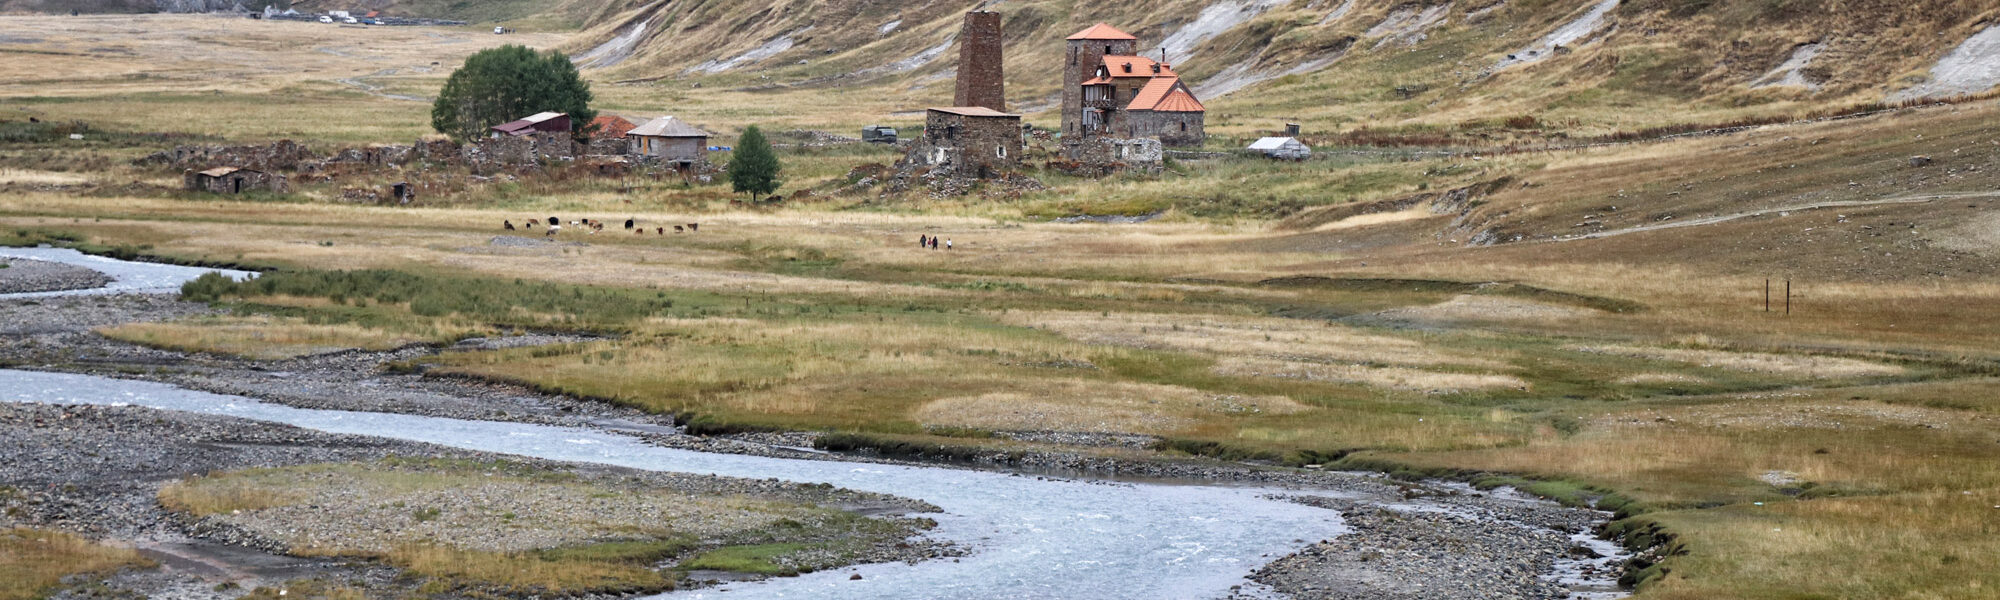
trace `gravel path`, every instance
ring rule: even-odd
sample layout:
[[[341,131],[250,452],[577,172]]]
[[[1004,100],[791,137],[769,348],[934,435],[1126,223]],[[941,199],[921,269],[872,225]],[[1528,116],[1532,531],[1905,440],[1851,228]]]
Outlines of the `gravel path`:
[[[36,260],[0,257],[0,294],[62,291],[102,287],[111,282],[111,278],[88,268]]]

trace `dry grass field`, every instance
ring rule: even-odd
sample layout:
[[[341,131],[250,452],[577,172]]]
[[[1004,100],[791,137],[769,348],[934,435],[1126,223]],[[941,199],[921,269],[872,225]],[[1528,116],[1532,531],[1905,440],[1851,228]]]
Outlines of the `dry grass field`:
[[[707,432],[775,429],[844,432],[879,440],[1022,449],[1046,448],[1001,435],[1049,431],[1152,436],[1152,450],[1060,449],[1125,456],[1222,458],[1382,469],[1413,475],[1508,474],[1565,500],[1628,499],[1626,529],[1662,528],[1675,554],[1639,590],[1639,598],[1986,598],[2000,585],[2000,453],[2000,262],[1994,213],[2000,187],[2000,106],[1990,100],[1847,120],[1571,151],[1447,156],[1353,153],[1295,165],[1234,158],[1183,162],[1164,174],[1087,180],[1038,171],[1051,190],[941,198],[836,193],[854,166],[895,161],[894,151],[854,144],[781,149],[790,193],[813,189],[814,200],[738,208],[726,186],[584,177],[560,167],[459,186],[402,207],[339,201],[342,186],[382,184],[406,173],[360,173],[260,199],[197,196],[170,189],[180,174],[129,162],[186,140],[252,142],[290,137],[320,148],[407,141],[427,131],[427,104],[378,95],[428,95],[462,56],[491,44],[588,45],[555,32],[497,36],[477,29],[357,28],[197,17],[2,18],[5,55],[44,57],[0,67],[0,120],[86,121],[106,136],[0,145],[0,243],[48,241],[183,260],[275,267],[256,284],[190,286],[190,296],[236,308],[237,316],[105,329],[104,335],[150,345],[271,358],[521,329],[591,331],[603,341],[425,358],[434,371],[491,378],[685,417]],[[673,112],[726,135],[748,125],[845,133],[910,107],[911,96],[862,86],[754,91],[599,81],[600,106],[633,117]],[[659,226],[700,221],[699,234],[566,233],[547,243],[500,240],[502,222],[551,216]],[[1463,105],[1380,100],[1309,118],[1421,125],[1510,116]],[[1578,136],[1636,125],[1662,105],[1561,89]],[[186,510],[290,501],[260,486],[230,488],[215,480]],[[441,573],[465,550],[431,547],[398,560]],[[1280,81],[1281,90],[1319,90],[1387,69]],[[1153,216],[1142,224],[1056,223],[1073,215]],[[916,250],[920,233],[954,239],[953,251]],[[1708,106],[1698,117],[1725,120],[1753,112]],[[1793,294],[1764,310],[1766,280]],[[1470,44],[1474,30],[1442,34],[1440,44]],[[1290,111],[1242,99],[1230,111]],[[1416,57],[1371,56],[1357,62],[1393,65]],[[1555,75],[1526,72],[1523,90]]]
[[[74,574],[108,572],[130,566],[144,567],[151,564],[131,549],[106,546],[63,531],[23,528],[0,531],[0,600],[33,600],[42,597],[63,578]]]
[[[647,484],[503,462],[392,459],[374,463],[348,463],[237,471],[194,477],[167,485],[158,494],[162,506],[194,517],[218,520],[270,538],[302,556],[372,557],[403,568],[425,582],[419,590],[466,590],[485,595],[656,591],[672,589],[680,573],[649,568],[668,558],[697,559],[707,553],[766,547],[777,542],[840,556],[874,544],[889,545],[910,535],[907,526],[798,501]],[[760,568],[777,568],[766,559]]]

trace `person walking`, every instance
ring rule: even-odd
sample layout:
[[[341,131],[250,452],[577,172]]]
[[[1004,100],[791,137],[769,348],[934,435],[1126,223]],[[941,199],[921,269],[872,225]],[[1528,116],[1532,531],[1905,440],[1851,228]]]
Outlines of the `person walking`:
[[[920,248],[928,248],[928,238],[927,234],[920,234],[919,244]]]
[[[945,249],[948,250],[952,249],[952,240],[948,239],[945,242]]]

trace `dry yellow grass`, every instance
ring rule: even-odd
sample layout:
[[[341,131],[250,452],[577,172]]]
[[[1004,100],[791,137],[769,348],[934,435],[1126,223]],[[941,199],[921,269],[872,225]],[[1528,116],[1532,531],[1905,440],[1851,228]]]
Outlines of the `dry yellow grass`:
[[[1676,373],[1641,373],[1620,378],[1617,383],[1632,385],[1686,384],[1699,384],[1706,383],[1705,379],[1691,375]]]
[[[1212,416],[1291,415],[1311,409],[1281,396],[1247,397],[1209,393],[1177,386],[1099,381],[1045,379],[1006,386],[1008,391],[933,400],[912,411],[912,418],[924,425],[966,427],[1005,431],[1060,431],[1101,433],[1178,434]]]
[[[227,354],[258,360],[279,360],[351,349],[379,351],[435,340],[418,336],[352,325],[314,325],[302,319],[264,316],[204,317],[165,323],[133,323],[98,329],[97,333],[112,338],[139,344],[182,351]]]
[[[1877,497],[1829,499],[1702,511],[1671,512],[1649,517],[1684,535],[1690,555],[1676,560],[1674,571],[1646,590],[1645,597],[1669,600],[1692,600],[1725,597],[1883,597],[1965,600],[1993,598],[2000,584],[2000,530],[1994,514],[2000,511],[2000,488],[1985,488]]]
[[[1504,321],[1514,324],[1528,322],[1554,326],[1559,326],[1578,319],[1600,315],[1601,311],[1510,298],[1467,294],[1434,305],[1399,308],[1378,312],[1374,316],[1387,319],[1446,323],[1459,322]]]
[[[1443,372],[1401,367],[1382,367],[1352,364],[1332,364],[1306,361],[1251,358],[1227,358],[1217,362],[1215,372],[1222,375],[1358,383],[1377,387],[1433,393],[1444,393],[1497,388],[1527,390],[1530,386],[1525,380],[1509,375]]]
[[[76,173],[5,168],[0,168],[0,185],[12,184],[69,185],[86,183],[91,180],[88,176]]]
[[[1070,311],[1011,311],[998,317],[1005,323],[1051,331],[1087,343],[1147,349],[1161,349],[1227,356],[1256,356],[1295,358],[1316,361],[1425,367],[1449,365],[1498,368],[1504,365],[1490,358],[1463,356],[1410,339],[1370,333],[1354,328],[1326,322],[1272,318],[1213,315],[1114,313],[1105,314]]]
[[[1606,354],[1644,359],[1685,363],[1702,367],[1823,379],[1894,376],[1906,372],[1903,367],[1846,358],[1802,355],[1785,355],[1753,352],[1624,346],[1575,346],[1574,351]]]
[[[0,529],[0,600],[33,600],[41,597],[65,577],[78,574],[107,572],[127,566],[144,566],[149,564],[132,549],[99,544],[66,532],[26,528]]]
[[[418,574],[446,580],[466,581],[524,591],[531,590],[657,589],[671,584],[665,575],[640,566],[581,560],[553,560],[500,553],[472,551],[432,545],[407,545],[388,553],[389,562]]]

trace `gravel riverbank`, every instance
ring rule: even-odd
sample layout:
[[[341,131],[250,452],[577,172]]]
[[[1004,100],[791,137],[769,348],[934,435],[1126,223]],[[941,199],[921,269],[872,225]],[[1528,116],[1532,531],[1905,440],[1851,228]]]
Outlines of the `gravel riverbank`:
[[[1253,578],[1280,594],[1302,598],[1565,598],[1569,590],[1547,577],[1578,545],[1571,538],[1603,522],[1603,514],[1443,485],[1415,484],[1366,475],[1255,467],[1229,463],[1111,458],[1098,450],[1139,445],[1139,440],[1091,439],[1024,452],[998,452],[958,464],[1078,478],[1123,477],[1269,485],[1301,490],[1299,502],[1343,513],[1355,532],[1329,541],[1299,540],[1305,550],[1277,559]],[[364,411],[598,428],[637,436],[660,446],[708,452],[936,466],[897,458],[806,451],[817,435],[806,433],[691,436],[680,433],[669,417],[487,381],[392,372],[383,366],[440,351],[428,346],[384,352],[341,352],[281,361],[257,361],[156,350],[103,338],[88,331],[95,326],[203,314],[211,309],[164,296],[131,296],[0,301],[0,365],[155,381],[304,408]],[[274,454],[215,458],[245,464],[298,464],[400,453],[448,456],[447,452],[289,433],[297,442],[247,445]],[[67,519],[72,523],[103,521],[105,534],[134,535],[171,530],[143,512],[153,492],[139,488],[102,505],[137,516],[101,519],[86,513]],[[524,336],[467,342],[465,350],[571,341],[560,336]],[[217,443],[173,428],[199,426],[183,416],[166,420],[168,430],[147,434],[169,440],[188,438],[191,449]],[[1045,443],[1062,444],[1074,435],[1029,432],[1013,437]],[[182,473],[235,467],[188,458]],[[181,454],[161,453],[160,464],[183,464]],[[52,512],[34,522],[55,525],[63,517]],[[94,488],[81,488],[76,503],[100,493]],[[61,468],[65,459],[51,456],[45,468]],[[12,472],[0,471],[0,482],[14,481]],[[13,438],[13,429],[0,428],[0,437]],[[917,559],[936,549],[917,549]]]
[[[51,262],[7,257],[0,257],[0,294],[63,291],[95,288],[104,286],[112,282],[111,278],[97,271],[82,267]]]

